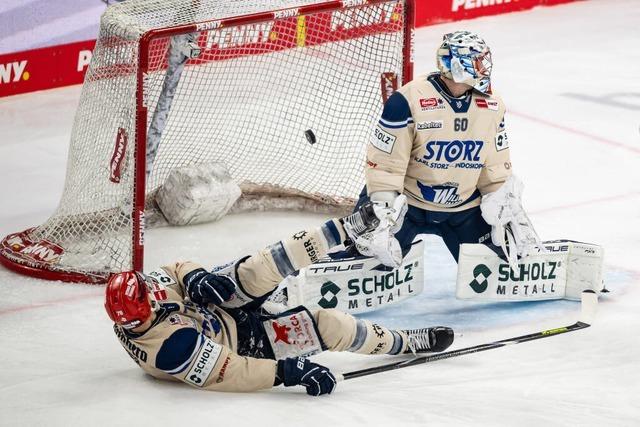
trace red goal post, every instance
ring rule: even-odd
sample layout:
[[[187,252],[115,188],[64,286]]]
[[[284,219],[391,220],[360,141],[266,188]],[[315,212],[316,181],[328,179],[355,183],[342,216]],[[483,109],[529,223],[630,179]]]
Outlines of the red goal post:
[[[311,173],[292,176],[290,170],[300,170],[299,164],[279,168],[269,156],[279,160],[274,143],[256,163],[246,166],[247,171],[260,170],[261,176],[244,176],[242,146],[227,148],[231,153],[221,160],[230,163],[233,177],[240,181],[256,182],[332,203],[354,200],[361,185],[361,170],[352,179],[345,175],[343,189],[317,187],[317,182],[363,167],[364,132],[351,136],[354,151],[344,160],[346,149],[338,137],[351,127],[370,129],[386,95],[413,76],[414,0],[351,0],[320,2],[286,0],[295,6],[219,18],[213,13],[206,19],[147,28],[128,15],[122,24],[124,33],[143,28],[140,38],[110,34],[103,28],[87,75],[72,137],[65,193],[56,213],[43,225],[9,235],[0,242],[0,263],[17,272],[42,279],[102,284],[111,272],[144,268],[145,207],[149,208],[149,199],[172,167],[224,157],[220,152],[201,154],[220,134],[235,132],[219,126],[237,117],[226,115],[225,109],[241,111],[247,104],[234,105],[235,98],[251,99],[252,91],[263,92],[256,82],[278,82],[279,74],[292,67],[300,73],[311,67],[310,74],[300,76],[300,82],[286,82],[301,94],[320,92],[319,104],[339,92],[354,92],[365,101],[357,105],[351,99],[344,101],[343,114],[349,116],[345,124],[335,117],[335,144],[328,129],[318,146],[303,147],[297,142],[289,142],[290,132],[279,127],[295,127],[296,133],[306,121],[318,121],[336,106],[317,106],[319,118],[297,117],[296,109],[315,112],[314,101],[296,94],[280,101],[277,93],[266,93],[267,106],[275,98],[273,110],[286,110],[286,119],[265,113],[247,138],[253,138],[268,125],[271,139],[287,145],[288,156],[304,158],[307,168],[336,160],[342,169],[315,170]],[[388,53],[377,50],[390,46],[391,41],[376,41],[392,33],[399,39],[397,69],[391,66],[378,70],[368,57],[381,58]],[[254,74],[239,84],[213,77],[254,72],[256,68],[267,74]],[[213,0],[175,0],[168,2],[206,9]],[[191,152],[180,152],[204,133],[209,139]],[[325,64],[331,64],[330,70],[307,88],[305,79],[314,79]],[[187,58],[177,68],[171,61],[177,51]],[[219,97],[221,108],[208,107],[213,94]],[[168,82],[175,68],[180,69],[174,87]],[[140,0],[137,4],[161,5],[161,0]],[[195,131],[184,129],[193,120],[189,114],[195,114]],[[114,117],[101,117],[99,109],[108,109]],[[361,82],[365,76],[377,75],[375,82]],[[350,110],[357,110],[359,117],[351,117]],[[248,148],[260,151],[259,143]],[[207,128],[212,120],[218,128]]]

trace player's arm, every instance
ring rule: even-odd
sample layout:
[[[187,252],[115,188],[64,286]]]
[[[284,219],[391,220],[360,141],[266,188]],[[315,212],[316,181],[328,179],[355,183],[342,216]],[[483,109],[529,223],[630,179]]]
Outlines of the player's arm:
[[[155,360],[155,367],[179,380],[195,387],[209,390],[232,391],[252,391],[271,388],[275,382],[276,362],[272,360],[257,359],[239,356],[224,345],[216,343],[205,335],[200,333],[195,328],[185,327],[173,331],[171,335],[163,341]]]
[[[404,180],[413,145],[414,135],[414,122],[408,101],[400,92],[395,92],[385,103],[382,115],[371,137],[367,150],[367,160],[365,172],[368,195],[381,192],[389,192],[393,194],[402,194],[404,187]]]
[[[225,346],[217,343],[195,329],[186,327],[174,331],[162,344],[155,361],[156,368],[173,377],[194,387],[209,390],[235,392],[246,392],[267,389],[282,384],[286,386],[304,385],[308,394],[317,395],[331,393],[335,387],[335,378],[328,369],[302,358],[292,358],[279,361],[240,356]]]
[[[489,141],[488,154],[480,174],[477,186],[482,195],[485,195],[497,191],[502,185],[511,175],[511,163],[509,145],[506,128],[503,116],[498,125],[493,136],[493,141]]]
[[[482,215],[486,222],[492,226],[492,243],[501,247],[511,265],[515,266],[517,257],[526,256],[537,248],[541,251],[545,251],[544,247],[531,222],[526,214],[522,205],[523,184],[517,177],[511,174],[511,167],[509,151],[509,144],[503,117],[497,128],[494,139],[494,143],[490,146],[488,155],[478,181],[478,188],[483,195],[481,205]]]
[[[202,265],[190,261],[178,262],[165,266],[158,270],[147,274],[153,277],[162,283],[171,288],[184,298],[187,297],[193,302],[201,305],[212,304],[219,305],[231,299],[237,288],[237,284],[233,278],[226,275],[213,274],[204,269]]]

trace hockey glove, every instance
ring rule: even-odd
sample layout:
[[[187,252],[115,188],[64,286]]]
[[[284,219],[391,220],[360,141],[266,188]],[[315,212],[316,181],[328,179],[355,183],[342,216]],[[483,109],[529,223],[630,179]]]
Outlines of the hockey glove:
[[[325,367],[310,361],[304,357],[299,357],[295,358],[289,358],[277,361],[276,385],[282,383],[286,386],[302,385],[306,388],[307,394],[314,396],[319,396],[325,394],[331,394],[334,390],[336,386],[336,379],[329,369]]]
[[[184,282],[186,291],[191,301],[197,304],[204,305],[211,303],[217,305],[229,300],[234,295],[236,288],[235,282],[227,276],[210,273],[201,267],[185,275],[183,282]]]
[[[396,269],[402,263],[402,253],[399,243],[393,234],[401,227],[404,215],[407,209],[406,196],[400,195],[396,197],[394,192],[392,206],[383,205],[382,202],[368,202],[360,206],[355,213],[343,219],[344,228],[360,254],[376,258],[385,265]],[[372,216],[376,221],[369,220]]]
[[[519,257],[525,257],[535,251],[547,252],[522,206],[521,198],[524,186],[518,178],[512,175],[498,190],[483,197],[481,204],[482,216],[488,224],[492,226],[491,240],[496,246],[501,247],[510,264],[514,269]]]
[[[392,234],[394,234],[398,232],[402,226],[408,207],[406,200],[406,196],[400,195],[394,191],[379,191],[371,194],[370,199],[372,201],[376,215],[380,218],[382,223],[386,221],[389,225],[389,229]]]

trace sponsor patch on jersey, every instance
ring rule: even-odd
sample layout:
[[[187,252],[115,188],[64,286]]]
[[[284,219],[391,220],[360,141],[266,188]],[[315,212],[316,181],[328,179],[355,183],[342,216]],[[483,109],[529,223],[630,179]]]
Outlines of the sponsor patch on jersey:
[[[322,352],[322,344],[316,328],[315,323],[308,311],[304,310],[295,313],[291,313],[262,322],[277,360],[297,356],[308,356]]]
[[[224,381],[224,378],[226,371],[228,365],[230,360],[230,357],[227,357],[221,368],[219,372],[218,378],[216,379],[216,383],[220,383]]]
[[[435,130],[442,129],[443,127],[443,121],[441,120],[434,120],[436,121],[432,121],[420,122],[416,123],[416,130],[418,131],[431,130]]]
[[[442,99],[433,97],[434,98],[420,98],[419,103],[422,111],[428,111],[441,110],[446,108]]]
[[[498,101],[493,100],[489,99],[479,98],[475,100],[475,101],[478,108],[488,109],[494,111],[498,111],[499,107]]]
[[[391,154],[393,148],[396,141],[396,136],[389,133],[384,130],[378,125],[375,129],[371,139],[371,143],[373,146],[386,153]]]
[[[433,203],[444,205],[454,205],[458,204],[462,201],[458,193],[458,183],[448,182],[443,185],[439,185],[429,186],[417,181],[417,185],[421,192],[424,199]]]
[[[147,281],[147,285],[155,300],[158,301],[164,301],[168,299],[168,294],[167,296],[166,288],[163,283],[161,283],[159,279],[151,275],[147,275],[148,279]],[[171,279],[173,284],[175,282]]]
[[[150,272],[145,275],[151,277],[161,284],[167,286],[176,284],[176,282],[164,269],[160,268]]]
[[[206,381],[209,377],[215,365],[220,357],[223,347],[208,338],[204,338],[204,342],[195,358],[195,360],[191,368],[187,373],[184,380],[198,387],[203,387]]]
[[[186,317],[184,317],[178,314],[173,314],[167,319],[170,324],[173,325],[193,326],[193,327],[197,328],[197,325],[194,319]]]
[[[495,139],[495,145],[496,151],[501,151],[509,148],[508,138],[507,135],[506,130],[501,130],[496,134]]]

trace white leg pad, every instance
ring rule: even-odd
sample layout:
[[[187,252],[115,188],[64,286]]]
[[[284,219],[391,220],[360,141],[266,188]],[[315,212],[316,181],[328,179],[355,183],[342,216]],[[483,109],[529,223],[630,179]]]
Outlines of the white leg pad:
[[[508,263],[500,258],[487,246],[480,244],[462,244],[460,252],[456,290],[456,297],[460,299],[469,299],[493,301],[520,301],[561,299],[580,300],[583,290],[593,290],[598,294],[602,287],[604,249],[597,245],[566,240],[542,242],[547,252],[538,252],[518,260],[516,269],[512,270]]]
[[[281,286],[286,286],[288,291],[288,306],[304,305],[311,310],[322,308],[333,308],[353,314],[373,311],[394,304],[421,293],[424,286],[424,263],[423,259],[424,245],[422,241],[414,242],[411,249],[404,258],[399,268],[389,271],[377,269],[381,264],[379,260],[363,257],[339,260],[324,259],[301,270],[297,276],[289,276]]]

